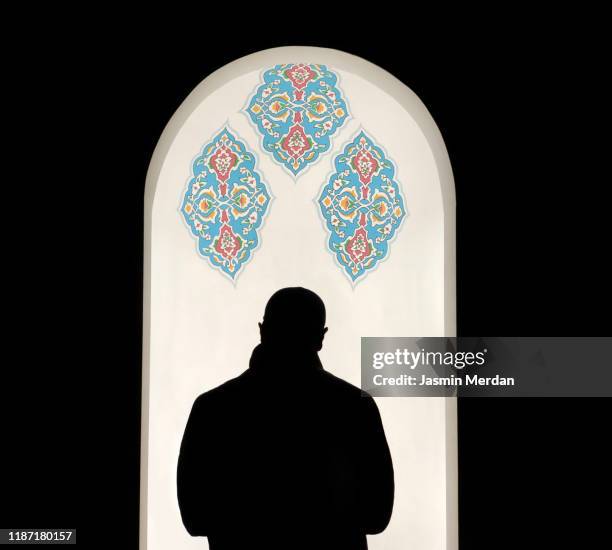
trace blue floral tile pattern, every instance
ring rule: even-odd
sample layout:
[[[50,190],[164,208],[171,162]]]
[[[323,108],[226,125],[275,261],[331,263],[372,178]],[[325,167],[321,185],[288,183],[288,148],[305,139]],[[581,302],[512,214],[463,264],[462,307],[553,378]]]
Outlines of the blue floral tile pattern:
[[[263,81],[251,98],[245,110],[263,138],[263,149],[269,153],[295,177],[315,161],[330,148],[330,138],[345,122],[349,116],[346,102],[337,86],[338,76],[324,65],[299,63],[278,65],[264,72]]]
[[[361,131],[334,160],[335,170],[322,190],[318,201],[329,235],[328,246],[344,271],[353,283],[377,267],[389,254],[389,243],[399,229],[406,212],[400,187],[395,179],[395,169],[393,163],[365,132]]]
[[[225,127],[220,133],[204,146],[201,154],[197,156],[193,164],[193,176],[188,183],[181,208],[181,213],[191,232],[197,238],[197,250],[215,268],[234,280],[247,262],[251,259],[260,239],[258,232],[263,222],[271,197],[255,166],[256,156]]]

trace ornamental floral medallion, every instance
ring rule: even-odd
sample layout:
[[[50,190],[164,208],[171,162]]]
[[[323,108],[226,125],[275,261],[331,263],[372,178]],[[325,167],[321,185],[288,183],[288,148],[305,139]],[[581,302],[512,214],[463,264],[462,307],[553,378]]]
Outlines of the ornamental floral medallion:
[[[405,215],[404,203],[399,185],[394,179],[395,170],[392,161],[387,158],[384,151],[362,130],[335,159],[334,166],[335,170],[323,188],[318,202],[329,233],[328,247],[353,283],[375,268],[377,264],[388,256],[390,242],[398,230]]]
[[[251,257],[259,242],[258,231],[262,224],[271,199],[265,184],[255,169],[255,156],[225,127],[211,142],[204,146],[202,152],[193,162],[193,176],[187,186],[181,208],[183,217],[196,239],[198,252],[209,261],[212,266],[234,280]]]
[[[263,148],[269,153],[295,177],[315,161],[330,148],[330,139],[349,117],[346,103],[337,87],[338,77],[324,65],[310,64],[285,64],[277,66],[264,72],[263,81],[251,98],[245,110],[263,138]]]

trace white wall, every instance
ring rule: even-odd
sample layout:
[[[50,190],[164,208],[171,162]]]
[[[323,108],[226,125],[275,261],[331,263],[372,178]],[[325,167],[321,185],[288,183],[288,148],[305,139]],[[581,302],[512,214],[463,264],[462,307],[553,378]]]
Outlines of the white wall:
[[[360,336],[447,336],[453,325],[454,295],[449,296],[449,261],[454,272],[454,250],[449,250],[449,227],[445,226],[441,176],[439,153],[422,128],[422,122],[379,86],[383,73],[372,72],[369,82],[358,65],[352,73],[349,56],[305,47],[256,58],[200,89],[166,131],[154,159],[147,184],[148,200],[145,276],[145,336],[143,390],[143,531],[141,547],[150,550],[206,548],[205,540],[190,537],[182,526],[176,496],[176,463],[184,425],[195,397],[245,370],[252,348],[258,343],[258,326],[266,301],[275,290],[287,286],[303,286],[318,292],[327,306],[329,331],[320,357],[326,369],[359,386]],[[391,522],[385,533],[368,539],[371,550],[417,548],[435,550],[453,547],[456,510],[453,506],[455,473],[453,410],[443,398],[383,398],[378,400],[396,471],[396,502]],[[178,210],[195,156],[225,123],[258,156],[257,168],[274,198],[260,234],[261,245],[234,284],[196,253],[195,241],[182,221]],[[391,243],[389,258],[353,288],[326,248],[327,236],[315,202],[332,169],[332,159],[361,125],[395,163],[408,214],[395,240]],[[281,61],[323,62],[340,75],[340,84],[353,117],[336,135],[330,152],[295,180],[260,149],[258,135],[241,110],[259,82],[261,70]]]

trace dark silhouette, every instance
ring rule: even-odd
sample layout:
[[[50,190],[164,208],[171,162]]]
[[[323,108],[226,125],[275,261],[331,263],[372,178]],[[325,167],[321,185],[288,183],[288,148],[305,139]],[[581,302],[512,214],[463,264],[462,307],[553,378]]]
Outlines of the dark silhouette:
[[[247,550],[260,548],[268,550],[367,550],[366,535],[383,532],[390,519],[394,493],[393,467],[378,409],[373,399],[359,389],[325,371],[318,358],[325,333],[325,306],[317,294],[302,288],[285,288],[275,293],[268,302],[260,328],[261,342],[254,350],[247,370],[239,376],[197,398],[190,415],[182,442],[178,466],[178,498],[184,526],[192,536],[207,536],[211,550]]]

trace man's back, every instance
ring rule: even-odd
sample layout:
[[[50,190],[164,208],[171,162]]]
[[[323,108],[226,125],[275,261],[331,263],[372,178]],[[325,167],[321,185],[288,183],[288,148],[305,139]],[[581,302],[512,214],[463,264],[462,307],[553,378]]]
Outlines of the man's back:
[[[178,472],[178,496],[184,523],[191,535],[208,536],[211,550],[267,548],[358,550],[367,548],[365,534],[381,532],[389,522],[393,501],[393,469],[378,410],[373,400],[357,388],[324,371],[315,353],[307,359],[282,361],[259,346],[254,352],[249,369],[238,377],[199,397],[194,404],[182,443]]]

